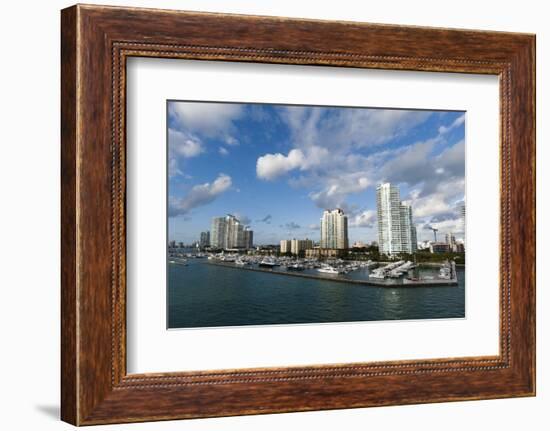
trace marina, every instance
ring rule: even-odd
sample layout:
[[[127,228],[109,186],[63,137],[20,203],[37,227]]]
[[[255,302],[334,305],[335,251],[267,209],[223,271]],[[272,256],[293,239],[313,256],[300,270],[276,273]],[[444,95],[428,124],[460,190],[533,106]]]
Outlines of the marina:
[[[318,271],[318,275],[314,274],[300,272],[296,272],[291,269],[284,271],[278,271],[260,266],[254,266],[248,265],[243,267],[229,264],[224,262],[217,261],[209,261],[208,265],[216,265],[231,269],[262,272],[275,275],[297,277],[312,279],[326,280],[334,282],[345,283],[349,283],[359,285],[383,287],[389,287],[394,288],[398,286],[405,287],[440,286],[453,286],[458,284],[456,277],[447,279],[443,278],[435,278],[411,279],[406,278],[402,279],[402,284],[398,284],[394,280],[376,279],[358,279],[338,277],[332,276],[343,274],[335,270],[326,270]],[[323,274],[330,274],[328,276]]]
[[[368,286],[389,287],[401,286],[406,287],[439,286],[450,286],[457,285],[456,265],[453,261],[442,263],[439,267],[439,273],[422,277],[418,277],[411,274],[418,265],[410,261],[403,260],[382,264],[371,261],[345,261],[340,259],[330,260],[324,262],[314,259],[279,258],[270,256],[260,258],[253,256],[244,256],[228,254],[210,254],[205,262],[210,265],[218,265],[233,269],[263,272],[277,275],[324,280]],[[187,259],[206,257],[187,253],[187,257],[171,257],[169,261],[171,264],[188,265]],[[350,277],[346,275],[354,272],[359,273],[358,277]]]

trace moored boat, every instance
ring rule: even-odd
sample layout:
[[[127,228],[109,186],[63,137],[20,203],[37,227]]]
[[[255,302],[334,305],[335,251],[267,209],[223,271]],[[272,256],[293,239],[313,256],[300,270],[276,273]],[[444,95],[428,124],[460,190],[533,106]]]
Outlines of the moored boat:
[[[270,258],[264,258],[259,264],[260,267],[271,268],[272,268],[279,265],[272,259]]]
[[[324,266],[322,267],[317,269],[318,272],[329,274],[339,274],[342,272],[337,269],[331,266]]]

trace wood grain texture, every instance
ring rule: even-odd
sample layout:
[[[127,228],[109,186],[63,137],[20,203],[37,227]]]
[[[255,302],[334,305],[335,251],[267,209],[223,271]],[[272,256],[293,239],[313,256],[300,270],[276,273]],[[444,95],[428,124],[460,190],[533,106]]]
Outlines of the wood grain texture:
[[[61,365],[61,417],[68,422],[76,423],[78,406],[77,383],[78,366],[77,361],[77,339],[76,254],[76,215],[77,211],[76,198],[76,67],[77,60],[76,43],[77,28],[76,23],[76,9],[72,8],[62,14],[61,37],[61,197],[61,253],[62,257],[61,276],[62,289],[61,294]]]
[[[535,169],[534,102],[535,39],[533,35],[230,15],[78,5],[62,11],[62,419],[75,425],[372,406],[535,395]],[[501,78],[501,207],[500,354],[495,357],[444,358],[427,360],[257,369],[126,375],[125,324],[126,271],[125,250],[126,59],[132,56],[369,68],[495,74]]]

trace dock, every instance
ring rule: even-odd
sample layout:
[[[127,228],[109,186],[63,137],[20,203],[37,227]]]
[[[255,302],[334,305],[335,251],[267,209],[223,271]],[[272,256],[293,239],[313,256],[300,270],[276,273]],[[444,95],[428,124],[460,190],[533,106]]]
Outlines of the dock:
[[[418,287],[453,286],[457,285],[456,271],[453,272],[453,276],[449,279],[424,279],[416,281],[410,280],[403,284],[391,283],[381,280],[361,280],[345,278],[338,276],[325,276],[321,275],[305,274],[297,272],[286,272],[270,269],[246,266],[237,266],[233,264],[212,261],[208,261],[207,264],[219,266],[231,269],[269,273],[270,274],[283,276],[298,277],[309,279],[314,279],[324,281],[329,281],[359,285],[379,287],[400,288]]]

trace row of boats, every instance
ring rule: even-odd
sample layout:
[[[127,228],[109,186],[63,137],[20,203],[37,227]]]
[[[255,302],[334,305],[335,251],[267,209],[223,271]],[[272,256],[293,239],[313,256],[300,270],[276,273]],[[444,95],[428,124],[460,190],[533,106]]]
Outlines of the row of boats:
[[[399,278],[410,271],[416,267],[416,264],[410,261],[399,260],[401,261],[392,262],[382,267],[377,268],[369,274],[369,278],[378,279],[395,278]]]
[[[409,273],[412,269],[416,268],[416,264],[410,261],[402,261],[393,262],[381,267],[375,269],[369,274],[369,278],[373,279],[377,279],[400,278]],[[410,275],[404,278],[407,280],[413,282],[436,280],[452,280],[455,276],[455,262],[446,261],[441,266],[439,270],[439,274],[436,276],[425,275],[422,279],[417,278]]]
[[[417,267],[415,262],[400,260],[372,269],[379,264],[371,260],[365,261],[345,261],[341,259],[334,259],[323,262],[316,259],[297,259],[292,257],[252,256],[227,253],[189,253],[170,256],[169,263],[187,266],[188,259],[203,258],[223,263],[232,263],[237,266],[244,267],[255,265],[260,268],[271,269],[282,267],[289,271],[295,271],[314,270],[322,274],[339,275],[365,268],[369,269],[369,279],[378,280],[404,278],[404,282],[414,283],[424,281],[434,281],[441,280],[452,281],[456,276],[455,263],[447,261],[442,264],[436,276],[425,275],[421,279],[414,277],[410,271]]]
[[[288,271],[303,271],[307,269],[315,270],[321,273],[330,274],[345,274],[363,268],[370,268],[377,264],[372,261],[345,261],[341,259],[336,259],[332,260],[328,263],[323,263],[316,259],[298,259],[287,257],[276,257],[268,256],[264,257],[231,255],[225,254],[209,255],[208,260],[214,260],[225,263],[233,263],[238,266],[243,266],[256,265],[261,268],[268,268],[283,267]]]

